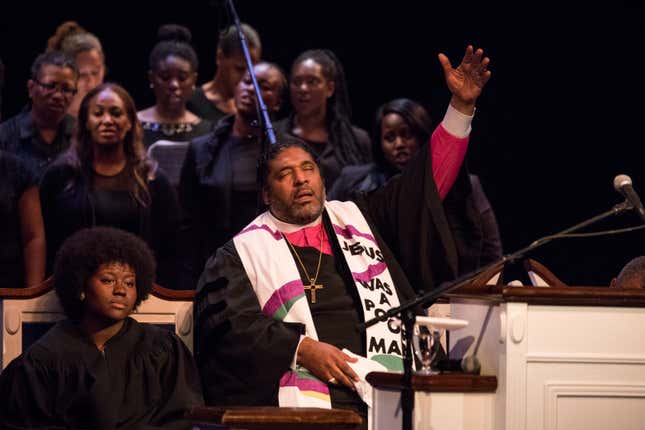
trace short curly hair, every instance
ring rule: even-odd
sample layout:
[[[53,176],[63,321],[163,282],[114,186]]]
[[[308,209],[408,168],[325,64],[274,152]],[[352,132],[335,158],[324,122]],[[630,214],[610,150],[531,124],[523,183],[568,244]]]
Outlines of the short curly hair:
[[[308,144],[303,140],[297,137],[286,134],[281,134],[276,136],[277,142],[264,148],[259,157],[256,166],[256,177],[257,185],[260,190],[264,189],[268,182],[268,177],[270,172],[269,163],[273,160],[284,150],[293,147],[297,147],[303,150],[309,154],[319,168],[321,169],[319,158]]]
[[[73,59],[61,52],[57,51],[50,51],[38,55],[32,64],[30,69],[31,73],[31,79],[36,80],[40,78],[40,72],[44,66],[49,65],[57,66],[61,68],[66,68],[71,69],[74,74],[74,79],[78,81],[79,75],[79,71],[77,66]]]
[[[147,298],[154,281],[156,267],[156,263],[151,250],[143,240],[133,234],[116,228],[106,227],[93,227],[79,230],[66,239],[56,255],[53,277],[54,281],[54,288],[67,317],[73,320],[79,320],[83,314],[84,303],[80,298],[80,293],[85,290],[88,282],[102,264],[117,263],[126,264],[132,268],[136,276],[137,297],[134,308]]]
[[[639,256],[629,261],[623,268],[615,280],[613,287],[624,288],[645,288],[645,256]]]

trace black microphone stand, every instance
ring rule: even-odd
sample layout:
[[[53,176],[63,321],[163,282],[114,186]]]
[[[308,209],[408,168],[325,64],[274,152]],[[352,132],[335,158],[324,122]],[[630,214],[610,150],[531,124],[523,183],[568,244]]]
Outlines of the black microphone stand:
[[[451,282],[445,282],[437,288],[418,297],[402,305],[390,309],[381,315],[359,324],[359,329],[364,330],[377,323],[399,315],[403,323],[405,343],[403,362],[404,366],[401,401],[403,430],[412,430],[414,402],[414,391],[412,386],[413,362],[412,346],[414,325],[416,320],[415,308],[419,306],[429,307],[441,296],[469,283],[482,273],[501,263],[504,265],[522,258],[529,252],[563,236],[586,227],[606,218],[634,209],[630,201],[625,201],[614,206],[609,210],[557,233],[540,238],[529,245],[511,254],[507,254],[497,261],[462,276]]]
[[[273,127],[265,104],[261,95],[260,89],[253,70],[253,66],[248,49],[245,36],[242,30],[240,21],[233,3],[233,0],[227,0],[226,3],[229,8],[240,39],[241,44],[247,67],[249,73],[254,87],[258,106],[261,113],[261,118],[265,125],[265,128],[270,144],[276,144],[276,139]]]

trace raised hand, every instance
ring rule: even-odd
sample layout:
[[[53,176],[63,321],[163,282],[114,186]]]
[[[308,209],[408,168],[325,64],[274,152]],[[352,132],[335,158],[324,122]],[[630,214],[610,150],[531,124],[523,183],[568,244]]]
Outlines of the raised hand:
[[[306,336],[299,345],[297,356],[297,363],[306,368],[318,378],[327,383],[334,384],[343,384],[354,390],[354,381],[360,380],[356,374],[346,362],[356,362],[358,360],[347,355],[333,345],[322,342],[316,341]]]
[[[484,57],[482,48],[475,50],[470,44],[466,49],[463,59],[457,68],[453,68],[447,56],[440,52],[438,57],[444,71],[445,80],[448,87],[453,96],[451,100],[451,105],[462,113],[470,115],[474,112],[475,103],[491,76],[491,72],[487,69],[491,59]]]

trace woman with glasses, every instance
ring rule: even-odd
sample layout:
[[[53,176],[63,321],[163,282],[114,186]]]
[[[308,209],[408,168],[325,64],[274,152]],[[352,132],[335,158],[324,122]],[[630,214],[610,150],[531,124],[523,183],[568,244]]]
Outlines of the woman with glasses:
[[[89,92],[80,105],[77,130],[71,150],[48,170],[42,180],[40,192],[48,249],[48,259],[50,263],[64,240],[74,232],[84,227],[101,226],[116,227],[135,234],[144,239],[151,246],[159,263],[157,279],[161,285],[171,288],[175,287],[175,252],[179,219],[179,208],[174,189],[166,177],[147,156],[142,141],[142,130],[136,116],[136,108],[130,95],[119,85],[109,83],[98,86]]]
[[[31,77],[26,84],[31,102],[29,107],[0,125],[0,149],[16,154],[26,165],[28,169],[38,181],[47,167],[60,154],[69,148],[75,123],[75,119],[66,113],[77,90],[78,70],[73,60],[59,52],[48,52],[38,56],[31,67]]]
[[[158,36],[159,41],[152,50],[149,59],[149,74],[150,87],[154,93],[156,101],[155,105],[139,112],[138,117],[142,124],[144,132],[144,145],[149,148],[156,140],[188,141],[209,132],[213,126],[210,121],[202,119],[186,109],[186,105],[194,90],[197,77],[198,63],[197,56],[194,50],[190,45],[191,35],[190,31],[185,27],[177,25],[164,25],[159,29]]]

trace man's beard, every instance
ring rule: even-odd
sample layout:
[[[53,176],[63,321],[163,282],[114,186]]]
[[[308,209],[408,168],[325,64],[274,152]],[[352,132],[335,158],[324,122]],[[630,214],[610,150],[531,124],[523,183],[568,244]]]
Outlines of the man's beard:
[[[326,196],[325,190],[323,189],[321,198],[319,200],[316,196],[313,201],[307,205],[295,205],[289,206],[283,202],[277,199],[271,202],[271,211],[275,217],[284,222],[297,225],[306,225],[316,220],[322,213]]]

